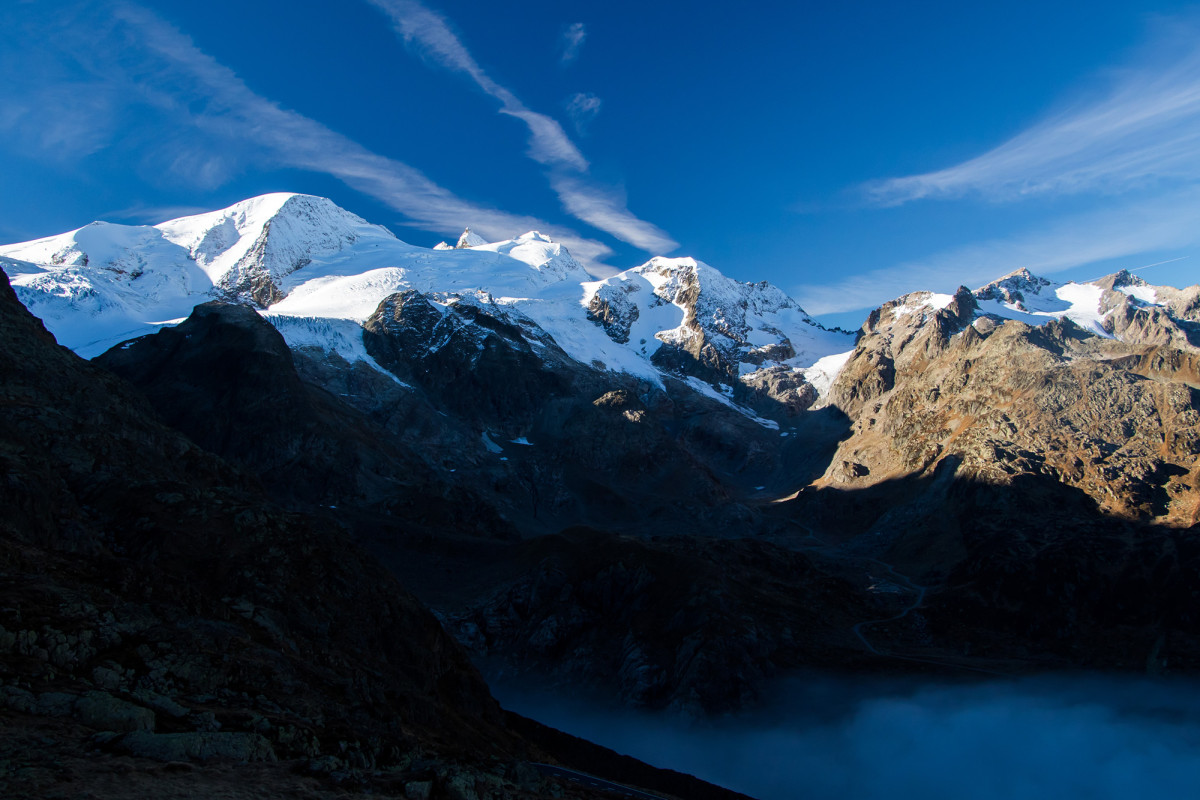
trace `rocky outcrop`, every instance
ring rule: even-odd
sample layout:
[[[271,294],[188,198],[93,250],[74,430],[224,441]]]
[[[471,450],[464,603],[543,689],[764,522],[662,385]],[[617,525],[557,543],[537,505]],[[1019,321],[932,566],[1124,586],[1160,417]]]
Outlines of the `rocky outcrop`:
[[[782,365],[757,370],[741,378],[741,384],[752,392],[749,399],[750,406],[765,414],[780,413],[789,418],[793,418],[812,407],[819,400],[817,390],[804,377],[801,371]]]
[[[859,476],[829,473],[831,484],[862,487],[905,476],[927,474],[945,459],[954,459],[960,477],[1003,484],[1022,474],[1043,476],[1087,493],[1105,511],[1137,519],[1189,525],[1198,522],[1196,503],[1198,411],[1196,393],[1187,376],[1160,367],[1151,378],[1142,365],[1171,351],[1171,365],[1192,360],[1168,344],[1148,347],[1143,339],[1125,343],[1091,335],[1064,318],[1036,329],[1017,321],[980,320],[964,327],[963,306],[903,316],[888,321],[889,305],[872,315],[856,351],[831,391],[830,401],[854,418],[854,434],[840,446],[835,462],[862,463],[869,471]]]
[[[760,403],[768,394],[759,390],[776,382],[772,376],[756,376],[757,371],[785,367],[795,373],[793,381],[802,381],[801,373],[821,356],[849,349],[853,344],[844,332],[827,330],[813,321],[795,301],[769,282],[745,283],[729,279],[713,268],[691,258],[655,258],[643,265],[598,283],[586,284],[587,318],[601,327],[614,342],[627,345],[668,374],[699,379],[733,393],[735,400],[759,407],[763,413],[782,418],[794,415],[796,396],[782,393],[777,406]],[[639,330],[637,340],[632,342],[635,327]]]
[[[526,428],[537,408],[568,390],[571,371],[565,367],[570,360],[534,323],[503,311],[491,303],[478,304],[458,299],[438,308],[423,294],[410,290],[385,298],[363,326],[363,342],[374,359],[406,382],[419,383],[439,408],[469,414],[509,432]]]
[[[849,414],[852,427],[823,476],[788,505],[820,535],[892,566],[926,587],[918,631],[916,612],[871,632],[894,637],[892,647],[910,657],[945,658],[950,654],[1049,665],[1067,663],[1109,668],[1194,670],[1200,663],[1200,621],[1182,598],[1200,566],[1191,540],[1200,516],[1200,406],[1194,349],[1177,335],[1179,323],[1157,308],[1144,308],[1123,292],[1105,291],[1114,301],[1107,318],[1128,337],[1109,339],[1063,318],[1038,326],[979,315],[964,289],[942,309],[923,295],[908,295],[871,313],[856,349],[830,391],[829,401]],[[1121,327],[1123,308],[1142,328]]]
[[[629,298],[629,293],[650,291],[646,284],[633,281],[627,281],[615,284],[605,284],[600,286],[587,304],[587,318],[599,324],[613,341],[622,344],[629,343],[632,326],[641,317],[638,305]]]
[[[865,407],[883,397],[894,388],[901,372],[920,373],[925,363],[949,346],[950,337],[961,331],[971,319],[976,308],[975,298],[964,286],[942,308],[929,292],[920,292],[903,296],[872,311],[863,325],[854,353],[843,367],[831,388],[827,404],[838,408],[852,418],[857,418]]]
[[[783,361],[797,355],[791,343],[778,329],[771,330],[769,324],[760,331],[752,324],[758,315],[792,311],[810,323],[803,311],[781,291],[767,283],[745,284],[729,280],[711,268],[691,260],[656,259],[638,269],[654,275],[656,296],[684,310],[684,317],[680,327],[663,335],[664,345],[655,353],[654,362],[683,374],[693,374],[714,382],[730,382],[738,377],[742,361],[761,366],[766,360]],[[755,332],[774,340],[760,346],[750,342]]]
[[[1026,310],[1027,295],[1039,295],[1053,285],[1049,280],[1035,275],[1025,268],[1020,268],[978,289],[974,294],[980,300],[997,300],[1012,304],[1022,310]]]
[[[1197,313],[1200,286],[1181,291],[1168,287],[1151,287],[1144,281],[1124,270],[1097,282],[1105,290],[1102,296],[1102,308],[1105,312],[1104,329],[1125,344],[1161,345],[1184,349],[1200,349],[1200,317]],[[1138,297],[1151,293],[1160,304],[1151,304]]]

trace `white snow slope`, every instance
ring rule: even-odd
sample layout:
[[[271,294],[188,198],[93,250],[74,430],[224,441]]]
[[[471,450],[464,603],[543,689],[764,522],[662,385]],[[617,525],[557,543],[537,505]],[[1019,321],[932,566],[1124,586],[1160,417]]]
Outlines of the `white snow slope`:
[[[1197,291],[1195,287],[1183,290],[1167,286],[1154,286],[1125,270],[1090,282],[1057,283],[1034,275],[1025,269],[1019,269],[975,291],[979,313],[1017,320],[1036,326],[1056,318],[1067,318],[1093,334],[1110,338],[1120,337],[1119,327],[1114,324],[1113,315],[1125,305],[1146,309],[1159,309],[1167,316],[1183,324],[1197,323],[1195,311]]]
[[[692,259],[656,259],[601,282],[594,280],[563,246],[534,231],[503,242],[487,243],[465,232],[458,249],[428,249],[405,244],[382,226],[372,225],[321,197],[281,193],[252,198],[221,210],[147,226],[127,226],[98,222],[58,236],[0,247],[0,262],[22,301],[43,320],[61,343],[90,358],[122,341],[182,320],[197,303],[234,296],[246,302],[245,285],[268,282],[280,299],[261,309],[293,347],[321,347],[353,360],[368,360],[356,330],[387,295],[410,288],[429,293],[437,303],[480,302],[538,323],[573,359],[661,383],[663,373],[649,359],[664,342],[684,344],[699,335],[739,360],[742,378],[761,368],[784,366],[803,372],[825,359],[817,373],[825,384],[831,356],[853,349],[853,337],[819,328],[796,302],[768,283],[744,284]],[[628,340],[615,339],[589,312],[589,304],[599,292],[622,294],[637,312]]]
[[[1139,308],[1158,308],[1173,318],[1177,317],[1176,306],[1193,307],[1194,289],[1182,291],[1173,287],[1151,285],[1125,270],[1090,282],[1056,282],[1037,276],[1022,267],[972,292],[977,304],[976,318],[989,317],[1019,321],[1036,327],[1058,319],[1068,319],[1094,335],[1109,338],[1119,338],[1111,318],[1126,300]],[[928,319],[933,311],[946,308],[953,300],[952,295],[918,291],[900,297],[890,311],[894,319],[917,313]],[[814,374],[812,383],[818,384]]]
[[[1103,288],[1093,283],[1058,283],[1034,275],[1025,269],[1019,269],[977,290],[975,294],[981,313],[1017,320],[1036,326],[1057,318],[1066,317],[1090,332],[1107,337],[1112,336],[1104,329],[1103,322],[1106,313],[1102,306]]]

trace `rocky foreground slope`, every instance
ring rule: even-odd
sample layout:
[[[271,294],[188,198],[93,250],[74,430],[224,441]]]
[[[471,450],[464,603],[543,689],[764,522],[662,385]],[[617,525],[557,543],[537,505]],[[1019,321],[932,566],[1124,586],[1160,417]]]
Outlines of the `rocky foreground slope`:
[[[22,298],[89,356],[134,333],[95,361],[136,387],[166,424],[255,477],[280,506],[314,515],[363,546],[425,601],[482,665],[639,705],[700,715],[741,709],[760,700],[773,678],[795,668],[1012,672],[1075,667],[1194,671],[1200,663],[1192,590],[1198,573],[1198,290],[1152,286],[1124,272],[1087,284],[1057,284],[1021,270],[973,292],[910,294],[873,311],[856,337],[821,329],[789,298],[767,284],[741,284],[692,259],[657,259],[604,281],[590,279],[564,249],[535,232],[492,245],[464,237],[459,248],[417,249],[317,198],[280,195],[143,230],[89,228],[1,250]]]
[[[424,607],[331,521],[285,510],[265,497],[255,478],[162,424],[139,393],[120,379],[61,348],[0,279],[0,474],[0,755],[0,790],[6,797],[337,796],[356,788],[393,797],[496,798],[599,795],[571,783],[544,776],[530,765],[569,751],[577,766],[680,796],[733,796],[690,779],[658,771],[505,715],[462,650]]]

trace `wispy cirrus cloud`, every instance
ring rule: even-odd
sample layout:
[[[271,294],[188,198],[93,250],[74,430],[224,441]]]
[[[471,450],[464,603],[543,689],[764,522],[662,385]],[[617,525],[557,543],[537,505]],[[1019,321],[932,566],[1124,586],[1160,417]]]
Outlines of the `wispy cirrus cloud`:
[[[574,216],[601,230],[621,231],[621,239],[649,253],[663,253],[675,249],[679,245],[656,226],[638,218],[627,209],[623,194],[615,191],[603,192],[576,176],[569,174],[552,174],[551,180],[552,185],[566,209]]]
[[[547,231],[568,246],[581,261],[605,269],[599,261],[612,252],[607,245],[539,219],[506,212],[462,199],[407,164],[373,152],[318,122],[254,93],[238,75],[198,48],[191,38],[143,7],[127,2],[100,5],[77,3],[71,25],[59,19],[46,23],[61,56],[92,77],[76,83],[78,98],[61,96],[70,89],[50,74],[44,87],[32,84],[0,91],[12,130],[38,129],[47,110],[42,104],[48,98],[68,107],[75,98],[84,103],[103,99],[103,107],[95,109],[100,119],[114,119],[135,108],[152,109],[159,114],[154,139],[160,146],[148,148],[148,159],[175,176],[202,185],[219,185],[246,165],[296,168],[329,175],[405,215],[413,227],[452,232],[467,223],[487,237],[501,239],[532,228]],[[113,129],[102,142],[93,137],[60,135],[40,144],[72,146],[80,157],[105,146],[116,137]]]
[[[577,131],[583,135],[591,121],[597,116],[602,107],[602,100],[593,94],[585,93],[575,93],[565,101],[564,106]]]
[[[500,112],[521,119],[530,129],[528,156],[545,166],[563,166],[582,171],[588,170],[589,164],[556,120],[550,117],[530,110],[515,94],[492,79],[478,63],[443,17],[415,0],[367,0],[385,13],[402,39],[429,60],[449,70],[465,74],[483,91],[501,103]]]
[[[1157,20],[1153,37],[1128,63],[1110,73],[1102,91],[1088,99],[1068,104],[992,150],[953,166],[932,172],[874,182],[865,187],[870,200],[882,205],[896,205],[924,198],[957,197],[974,194],[993,200],[1007,200],[1033,195],[1123,192],[1158,182],[1200,183],[1200,36],[1200,24],[1194,19]]]
[[[1071,216],[1039,229],[943,251],[924,258],[879,268],[832,283],[795,286],[791,292],[811,314],[827,314],[872,308],[914,290],[951,291],[963,284],[975,288],[1022,266],[1037,274],[1047,274],[1107,260],[1138,256],[1143,253],[1181,248],[1200,243],[1200,186],[1172,192],[1150,201],[1140,200],[1115,207]]]
[[[569,64],[576,60],[587,37],[587,31],[583,22],[576,22],[567,26],[562,33],[560,44],[562,52],[561,59],[562,64]]]
[[[578,218],[620,240],[643,249],[648,242],[655,247],[651,252],[664,253],[677,248],[678,244],[667,233],[651,223],[637,218],[626,206],[624,199],[610,189],[594,185],[587,175],[590,165],[559,123],[551,117],[529,109],[514,93],[494,80],[478,63],[453,30],[446,19],[416,0],[366,0],[386,14],[403,41],[429,60],[446,69],[466,75],[483,91],[501,104],[500,112],[522,120],[530,130],[528,157],[548,168],[548,178],[566,210]],[[578,32],[580,45],[586,34],[580,22]]]

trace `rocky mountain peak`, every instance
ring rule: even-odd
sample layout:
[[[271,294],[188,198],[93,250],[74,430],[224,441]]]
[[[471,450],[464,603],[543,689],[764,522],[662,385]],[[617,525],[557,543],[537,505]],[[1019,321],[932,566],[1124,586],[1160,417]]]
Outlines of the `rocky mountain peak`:
[[[465,249],[487,244],[487,240],[467,227],[460,236],[455,246],[455,249]]]
[[[657,257],[642,265],[602,281],[585,284],[588,318],[601,327],[613,341],[630,345],[662,370],[724,387],[738,397],[758,391],[747,387],[786,385],[789,392],[804,382],[801,371],[825,356],[851,348],[850,336],[826,330],[815,323],[792,298],[768,282],[746,283],[730,279],[716,269],[695,259]],[[775,366],[798,374],[786,378],[775,374],[770,381],[748,378],[753,372]],[[785,405],[795,408],[794,397]]]
[[[373,226],[325,198],[294,194],[274,194],[255,198],[207,215],[170,221],[159,226],[167,238],[188,247],[194,259],[214,275],[216,285],[232,299],[248,301],[264,308],[285,297],[284,279],[316,258],[331,255],[355,243],[366,229],[376,236],[391,236],[383,229]]]
[[[1093,281],[1093,284],[1109,290],[1120,290],[1129,288],[1154,287],[1149,282],[1127,269],[1122,269],[1116,272]]]
[[[1023,310],[1027,295],[1039,295],[1047,288],[1055,285],[1050,281],[1035,275],[1026,268],[1019,268],[998,279],[991,282],[975,291],[975,296],[981,300],[996,300],[1013,305]]]

